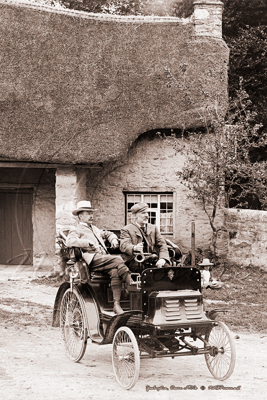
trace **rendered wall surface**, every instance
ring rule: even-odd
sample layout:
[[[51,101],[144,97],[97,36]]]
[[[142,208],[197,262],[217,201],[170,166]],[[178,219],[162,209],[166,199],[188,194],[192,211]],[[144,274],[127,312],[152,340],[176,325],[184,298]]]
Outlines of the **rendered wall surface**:
[[[228,49],[221,37],[221,3],[211,2],[190,19],[182,21],[176,18],[144,17],[123,17],[91,14],[68,10],[63,11],[53,8],[8,2],[0,0],[0,44],[1,48],[0,71],[0,158],[10,160],[73,164],[77,163],[92,164],[117,159],[123,155],[140,134],[152,129],[192,127],[203,125],[202,117],[206,106],[224,113],[227,106],[227,81]]]
[[[127,156],[118,162],[106,165],[100,172],[87,170],[87,198],[92,201],[93,206],[98,210],[95,214],[95,222],[97,226],[107,229],[121,229],[125,224],[125,199],[123,190],[128,191],[159,192],[169,191],[174,193],[174,210],[175,214],[174,231],[174,236],[169,236],[185,251],[189,251],[191,244],[191,222],[195,220],[196,232],[196,247],[208,248],[210,243],[211,233],[211,229],[206,215],[199,204],[186,198],[187,191],[185,187],[177,182],[176,172],[182,168],[185,159],[180,155],[176,155],[171,145],[165,142],[154,134],[143,134],[135,143],[130,150]],[[223,214],[219,212],[217,223],[221,223]]]
[[[226,209],[224,212],[225,223],[224,224],[228,234],[228,245],[227,260],[236,264],[246,266],[252,265],[253,266],[257,266],[267,271],[267,211],[250,210]]]
[[[56,226],[57,230],[61,230],[71,225],[75,225],[76,221],[75,217],[72,214],[72,212],[76,206],[77,202],[86,199],[86,169],[79,169],[62,167],[57,169],[56,174]]]
[[[12,168],[1,168],[0,181],[0,188],[33,188],[33,194],[32,220],[33,226],[33,264],[37,269],[44,266],[52,268],[54,264],[55,246],[55,170],[53,169],[34,169]]]

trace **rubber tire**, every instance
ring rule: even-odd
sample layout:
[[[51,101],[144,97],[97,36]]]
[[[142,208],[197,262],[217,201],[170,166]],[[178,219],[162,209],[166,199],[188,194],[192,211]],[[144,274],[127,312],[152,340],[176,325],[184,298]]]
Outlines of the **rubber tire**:
[[[218,322],[218,326],[213,326],[205,336],[205,340],[211,345],[224,350],[224,353],[219,353],[213,357],[209,354],[205,354],[205,359],[209,370],[215,379],[220,380],[224,380],[229,378],[232,374],[235,366],[236,358],[235,344],[230,331],[228,327],[222,322]],[[221,366],[224,372],[220,373],[216,370]],[[207,347],[206,345],[203,347]]]
[[[118,329],[115,334],[113,339],[112,362],[115,375],[118,382],[123,388],[128,390],[135,386],[138,379],[140,367],[140,354],[137,341],[134,334],[130,328],[123,326]],[[129,351],[128,354],[122,351],[128,348]],[[123,346],[123,344],[128,344],[128,346]],[[125,376],[125,372],[128,372],[127,376]],[[119,353],[124,353],[123,354],[117,354]]]
[[[82,358],[86,350],[88,333],[85,323],[85,318],[84,311],[83,300],[79,293],[74,288],[72,292],[69,288],[64,294],[61,302],[60,311],[60,325],[63,339],[67,355],[71,360],[75,362],[79,362]]]

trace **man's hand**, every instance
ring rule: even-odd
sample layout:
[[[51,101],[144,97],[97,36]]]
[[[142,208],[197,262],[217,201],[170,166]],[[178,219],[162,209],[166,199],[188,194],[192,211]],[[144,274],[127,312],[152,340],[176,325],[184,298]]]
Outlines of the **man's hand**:
[[[89,241],[88,242],[88,248],[90,248],[90,250],[96,250],[95,244],[93,242]]]
[[[161,268],[165,265],[166,261],[165,259],[159,259],[156,264],[157,267],[160,268]]]
[[[143,253],[143,243],[140,243],[136,245],[133,247],[133,250],[134,252]]]
[[[110,244],[111,246],[111,248],[115,249],[119,247],[119,243],[118,239],[113,239]]]

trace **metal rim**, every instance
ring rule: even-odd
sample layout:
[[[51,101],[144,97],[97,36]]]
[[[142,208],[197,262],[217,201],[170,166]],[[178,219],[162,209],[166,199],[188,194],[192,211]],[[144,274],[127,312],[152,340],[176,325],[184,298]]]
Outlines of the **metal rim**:
[[[137,341],[131,329],[127,327],[120,327],[117,331],[114,336],[113,343],[112,360],[114,372],[117,380],[120,385],[125,389],[131,389],[136,383],[138,379],[140,367],[140,356]]]
[[[206,334],[205,339],[208,343],[209,346],[212,346],[212,354],[205,354],[205,358],[207,366],[213,377],[219,380],[223,380],[227,379],[232,375],[235,365],[236,357],[235,344],[230,331],[228,327],[222,322],[218,322],[218,325],[212,327],[210,331]]]
[[[72,361],[77,362],[81,360],[85,352],[87,343],[87,330],[85,326],[85,320],[82,305],[82,299],[76,291],[71,291],[69,288],[64,294],[61,302],[60,313],[60,325],[64,342],[65,348],[68,356]]]

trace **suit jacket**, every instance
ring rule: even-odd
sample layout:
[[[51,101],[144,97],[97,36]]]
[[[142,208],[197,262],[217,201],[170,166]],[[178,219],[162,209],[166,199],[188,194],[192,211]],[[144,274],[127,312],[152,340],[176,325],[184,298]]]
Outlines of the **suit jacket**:
[[[91,224],[91,229],[83,224],[78,223],[76,227],[71,228],[67,237],[66,243],[67,247],[80,247],[84,252],[89,253],[86,257],[86,261],[89,265],[93,259],[95,254],[108,254],[108,252],[104,242],[104,240],[108,240],[110,243],[114,239],[118,239],[116,235],[113,232],[102,230]],[[93,243],[93,246],[89,246],[89,241]]]
[[[127,262],[131,261],[134,257],[133,251],[133,247],[139,243],[144,242],[144,240],[141,232],[137,225],[131,223],[121,229],[120,244],[120,249],[123,254],[122,255],[123,259]],[[170,261],[169,256],[167,245],[158,228],[157,225],[147,224],[147,228],[146,237],[149,244],[149,252],[156,252],[159,258],[160,259],[164,259],[169,262]]]

